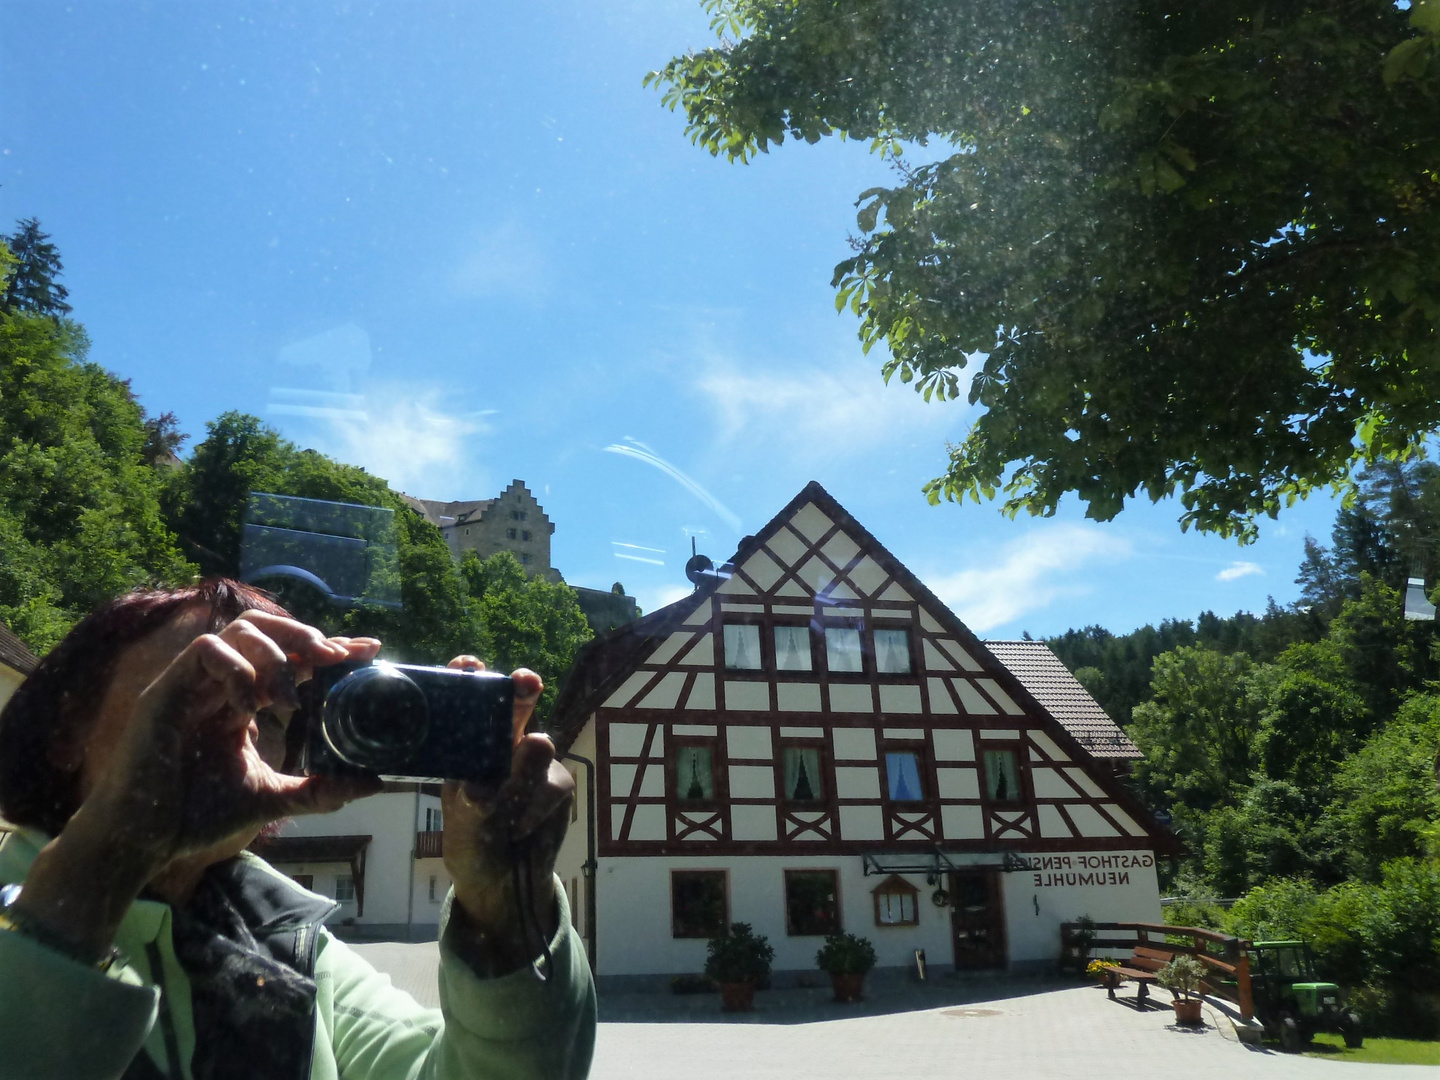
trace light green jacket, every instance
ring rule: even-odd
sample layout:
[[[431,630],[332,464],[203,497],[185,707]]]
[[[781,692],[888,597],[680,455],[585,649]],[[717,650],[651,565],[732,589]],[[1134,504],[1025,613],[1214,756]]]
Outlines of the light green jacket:
[[[452,1078],[578,1080],[587,1074],[594,1046],[596,998],[585,952],[572,926],[563,888],[556,886],[561,922],[551,946],[554,964],[549,981],[541,982],[526,970],[498,978],[480,979],[442,944],[439,983],[441,1010],[425,1009],[327,931],[321,932],[314,976],[318,989],[311,1080],[448,1080]],[[195,1045],[189,980],[176,959],[170,936],[171,908],[159,902],[137,900],[130,908],[115,939],[124,959],[104,975],[15,932],[0,932],[0,1079],[86,1080],[121,1077],[136,1053],[149,1053],[162,1076],[190,1079],[189,1064]],[[0,841],[0,884],[21,883],[45,838],[21,830]],[[281,876],[260,859],[245,855],[266,872]],[[442,939],[451,901],[448,897],[442,913]],[[173,1037],[176,1062],[167,1051],[167,1035]]]

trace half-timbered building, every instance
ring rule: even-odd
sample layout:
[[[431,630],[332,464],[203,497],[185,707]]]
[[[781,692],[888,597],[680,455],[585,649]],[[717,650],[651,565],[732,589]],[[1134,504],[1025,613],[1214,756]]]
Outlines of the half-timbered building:
[[[909,965],[920,948],[932,966],[1015,969],[1055,962],[1060,923],[1087,914],[1099,920],[1159,920],[1155,858],[1174,842],[1117,779],[1137,750],[1041,642],[985,644],[815,482],[809,485],[726,564],[703,578],[692,595],[591,643],[581,654],[552,716],[551,730],[579,782],[582,825],[571,829],[558,866],[601,976],[695,972],[703,966],[706,939],[732,920],[750,923],[776,947],[776,971],[811,969],[822,936],[840,928],[871,938],[885,966]]]

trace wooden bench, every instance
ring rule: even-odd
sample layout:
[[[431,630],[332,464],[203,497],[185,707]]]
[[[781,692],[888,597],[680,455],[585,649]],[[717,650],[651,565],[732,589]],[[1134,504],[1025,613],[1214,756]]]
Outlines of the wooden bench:
[[[1061,965],[1083,970],[1090,955],[1122,955],[1125,949],[1133,950],[1120,967],[1113,968],[1101,980],[1114,1000],[1114,991],[1126,977],[1140,984],[1136,1000],[1142,1003],[1148,999],[1148,984],[1158,981],[1155,974],[1177,955],[1192,955],[1208,969],[1203,992],[1234,1001],[1243,1020],[1253,1017],[1253,998],[1246,941],[1208,929],[1151,923],[1096,922],[1088,919],[1083,922],[1063,923],[1060,929]]]
[[[1138,983],[1136,1002],[1142,1006],[1148,1001],[1148,985],[1156,981],[1157,973],[1174,959],[1177,953],[1145,946],[1136,946],[1132,953],[1122,965],[1107,969],[1105,977],[1105,983],[1110,1000],[1116,999],[1115,991],[1122,979],[1128,979]]]

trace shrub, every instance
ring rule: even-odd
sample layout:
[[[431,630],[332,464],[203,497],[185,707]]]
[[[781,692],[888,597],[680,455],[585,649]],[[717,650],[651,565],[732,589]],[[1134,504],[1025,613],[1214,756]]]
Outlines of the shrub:
[[[737,922],[731,925],[727,932],[708,941],[705,974],[719,983],[735,983],[748,982],[759,984],[768,979],[774,951],[764,936],[755,934],[749,924]]]
[[[868,939],[853,934],[838,932],[828,936],[816,956],[817,966],[831,974],[864,974],[875,966],[877,959],[874,948]]]

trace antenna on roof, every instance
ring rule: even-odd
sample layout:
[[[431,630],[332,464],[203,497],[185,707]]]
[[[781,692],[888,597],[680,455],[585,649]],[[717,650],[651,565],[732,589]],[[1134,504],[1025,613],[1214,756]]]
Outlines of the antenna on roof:
[[[714,576],[714,563],[708,556],[698,554],[696,543],[696,538],[692,535],[692,555],[685,565],[685,573],[687,578],[698,588],[706,577]]]

